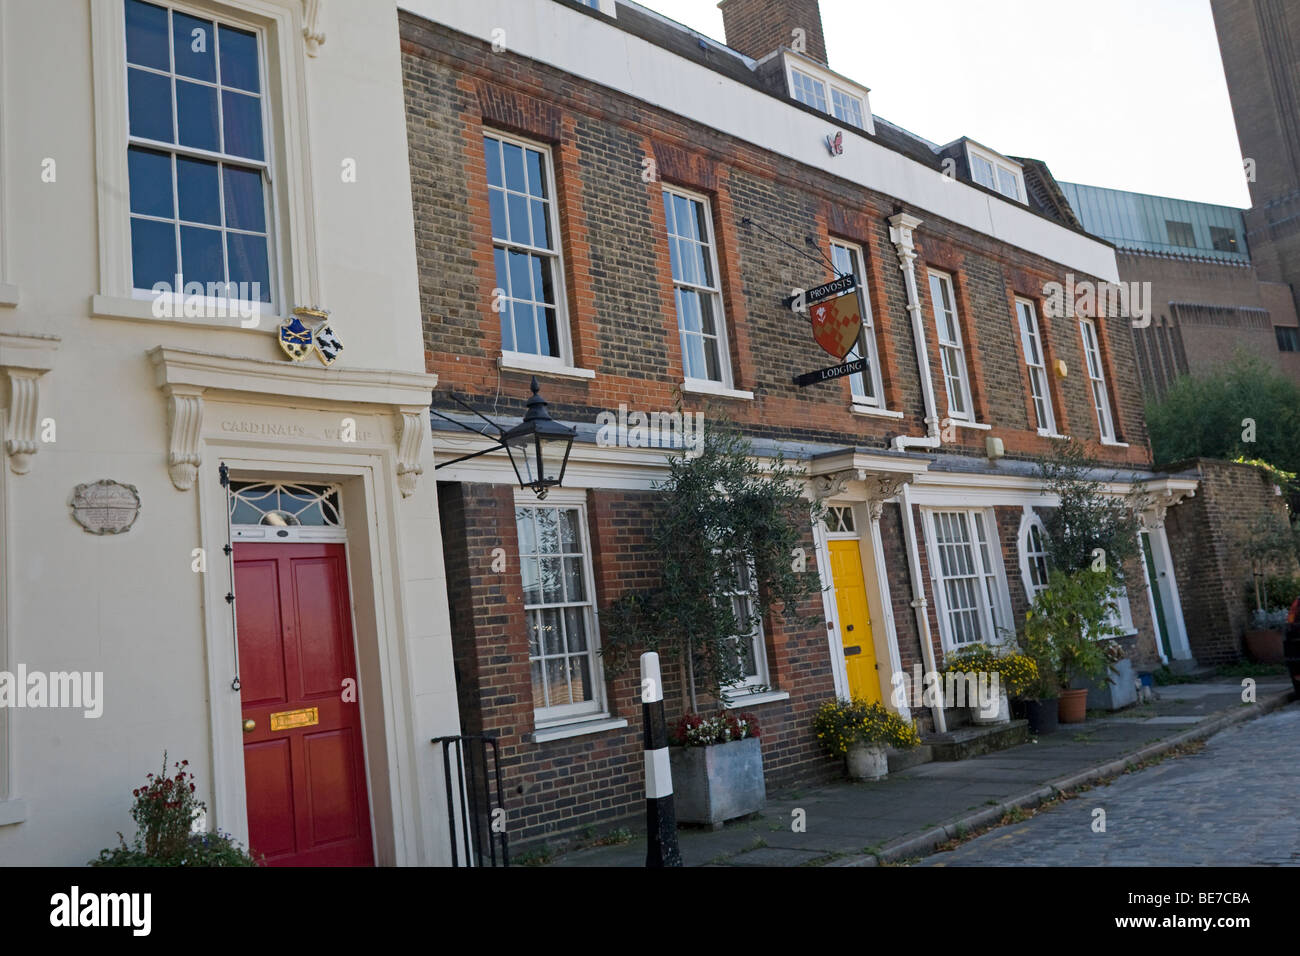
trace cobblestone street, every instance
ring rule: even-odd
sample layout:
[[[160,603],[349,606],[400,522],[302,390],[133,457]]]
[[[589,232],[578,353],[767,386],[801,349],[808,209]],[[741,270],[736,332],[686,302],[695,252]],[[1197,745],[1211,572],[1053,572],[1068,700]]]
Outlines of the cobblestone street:
[[[928,856],[920,866],[979,866],[1072,865],[1095,866],[1168,865],[1300,865],[1300,816],[1295,805],[1300,789],[1300,706],[1294,704],[1258,720],[1230,728],[1210,738],[1201,752],[1169,760],[1084,793],[1023,823],[1002,827],[966,843],[955,850]],[[1105,832],[1093,832],[1095,809],[1105,810]]]

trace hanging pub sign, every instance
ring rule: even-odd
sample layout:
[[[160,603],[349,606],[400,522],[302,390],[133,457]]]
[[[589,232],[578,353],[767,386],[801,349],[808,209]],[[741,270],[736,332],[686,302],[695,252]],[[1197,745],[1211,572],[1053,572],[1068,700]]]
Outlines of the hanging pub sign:
[[[797,376],[793,380],[801,387],[863,371],[865,366],[864,359],[843,360],[859,342],[862,330],[861,305],[855,276],[848,274],[786,300],[787,304],[799,311],[801,306],[806,307],[811,323],[814,340],[831,356],[842,362],[838,365]]]

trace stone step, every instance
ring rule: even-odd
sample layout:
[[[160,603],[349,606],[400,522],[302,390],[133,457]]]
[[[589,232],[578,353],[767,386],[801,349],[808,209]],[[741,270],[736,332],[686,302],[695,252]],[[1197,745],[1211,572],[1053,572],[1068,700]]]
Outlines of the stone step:
[[[934,758],[932,749],[927,743],[910,749],[902,751],[886,748],[889,773],[895,773],[920,764],[931,762]]]
[[[932,759],[938,761],[956,761],[1017,746],[1027,742],[1029,736],[1027,720],[1020,719],[1004,724],[988,726],[971,726],[958,728],[943,734],[929,734],[924,739],[924,744],[932,751]]]

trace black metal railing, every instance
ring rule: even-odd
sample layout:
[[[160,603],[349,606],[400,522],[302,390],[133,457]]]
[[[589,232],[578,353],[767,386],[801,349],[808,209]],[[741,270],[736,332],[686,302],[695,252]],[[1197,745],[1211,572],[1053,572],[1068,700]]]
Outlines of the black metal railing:
[[[431,742],[442,747],[447,804],[447,815],[453,866],[509,866],[508,841],[503,787],[497,738],[481,735],[458,735],[433,738]]]

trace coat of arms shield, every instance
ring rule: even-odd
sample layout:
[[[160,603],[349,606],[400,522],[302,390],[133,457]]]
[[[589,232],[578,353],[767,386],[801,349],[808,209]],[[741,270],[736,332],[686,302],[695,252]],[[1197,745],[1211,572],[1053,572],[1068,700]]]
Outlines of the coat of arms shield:
[[[318,357],[324,366],[328,367],[334,363],[342,352],[344,347],[331,327],[327,324],[319,327],[315,332],[315,343]]]
[[[292,319],[282,323],[279,328],[278,339],[283,351],[294,361],[299,361],[306,356],[313,346],[313,331],[303,323],[299,317],[295,315]]]
[[[823,349],[838,360],[842,360],[857,345],[862,329],[862,321],[858,295],[855,290],[811,306],[810,313],[814,338]]]

